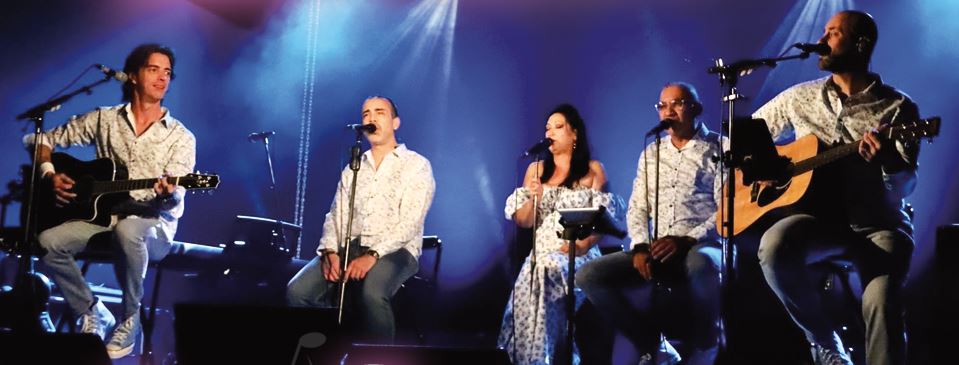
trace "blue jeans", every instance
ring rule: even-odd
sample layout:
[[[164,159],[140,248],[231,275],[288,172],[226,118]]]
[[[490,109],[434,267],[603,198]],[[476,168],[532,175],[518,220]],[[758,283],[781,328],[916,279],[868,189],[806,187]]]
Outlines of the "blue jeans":
[[[365,341],[379,343],[391,343],[395,336],[395,323],[391,300],[403,283],[418,271],[418,262],[405,248],[395,252],[382,256],[369,271],[364,279],[347,285],[348,299],[346,307],[354,310],[359,322],[359,338]],[[290,281],[287,288],[287,301],[290,306],[313,307],[335,307],[339,294],[337,283],[327,281],[323,275],[321,257],[317,256],[299,271]]]
[[[143,293],[143,283],[150,260],[160,260],[170,251],[171,243],[160,231],[158,218],[150,218],[129,217],[120,220],[113,228],[105,227],[81,221],[71,221],[40,232],[38,240],[42,248],[48,252],[42,258],[72,311],[77,316],[88,312],[95,302],[93,295],[75,260],[74,256],[84,250],[91,236],[102,232],[113,231],[113,244],[120,258],[113,264],[123,295],[124,318],[138,315]]]
[[[627,296],[627,290],[650,286],[650,282],[646,281],[632,265],[633,255],[627,252],[617,252],[605,255],[586,264],[576,274],[576,286],[581,288],[592,304],[631,341],[640,353],[655,353],[659,346],[660,336],[663,329],[660,321],[672,319],[662,319],[661,313],[653,313],[650,297],[642,298],[639,306],[634,305]],[[719,266],[721,258],[721,250],[716,242],[697,244],[691,247],[681,264],[686,277],[665,278],[668,274],[662,272],[657,274],[654,266],[654,279],[682,280],[684,285],[677,285],[675,290],[681,288],[690,307],[682,311],[689,317],[681,319],[691,326],[688,341],[695,347],[703,349],[715,346],[718,337],[719,285]],[[651,291],[640,291],[647,294]]]
[[[814,275],[808,269],[809,264],[841,258],[852,260],[862,282],[862,311],[866,332],[866,362],[873,365],[900,364],[905,363],[905,342],[900,289],[908,269],[914,244],[911,236],[904,231],[869,228],[852,230],[844,227],[833,227],[825,221],[809,215],[799,214],[781,219],[763,234],[759,248],[759,261],[767,282],[797,325],[804,331],[808,341],[826,347],[834,347],[840,343],[837,335],[823,312],[820,293]]]

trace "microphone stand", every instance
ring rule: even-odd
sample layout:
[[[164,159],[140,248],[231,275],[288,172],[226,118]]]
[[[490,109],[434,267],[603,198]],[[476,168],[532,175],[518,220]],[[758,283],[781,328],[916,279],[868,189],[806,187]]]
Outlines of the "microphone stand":
[[[279,252],[283,257],[291,257],[291,251],[287,244],[283,225],[283,221],[279,217],[280,213],[278,192],[276,190],[276,180],[272,160],[270,146],[270,134],[265,134],[262,139],[265,150],[267,166],[270,174],[270,188],[275,214],[275,220],[276,226],[272,229],[270,246]]]
[[[567,328],[566,338],[567,352],[569,364],[574,364],[574,333],[575,299],[575,274],[576,270],[575,265],[576,251],[576,247],[575,243],[577,239],[585,239],[592,231],[592,224],[573,225],[566,226],[562,234],[562,238],[568,241],[568,266],[566,302]]]
[[[719,213],[724,218],[722,226],[716,228],[721,231],[720,240],[722,251],[722,258],[720,274],[720,311],[719,320],[720,334],[718,342],[719,354],[718,363],[722,363],[719,358],[726,357],[728,362],[729,343],[726,334],[728,326],[727,310],[732,307],[731,299],[732,295],[730,283],[735,279],[735,241],[732,235],[735,207],[735,170],[743,161],[736,161],[735,155],[731,149],[734,145],[735,107],[736,102],[746,98],[738,93],[737,86],[739,76],[744,76],[761,67],[775,67],[779,62],[794,59],[805,59],[809,57],[810,52],[803,52],[796,55],[772,58],[750,59],[738,61],[726,66],[721,58],[715,60],[714,66],[707,69],[708,74],[718,74],[720,85],[725,87],[722,101],[727,107],[727,117],[723,122],[724,128],[720,128],[720,139],[724,130],[728,130],[728,135],[730,150],[724,151],[720,160],[720,171],[726,174],[727,197]]]
[[[531,224],[532,235],[530,257],[530,294],[534,294],[535,282],[533,278],[536,272],[537,260],[536,250],[537,244],[537,222],[539,202],[539,197],[535,193],[531,192],[532,198],[532,226]],[[542,184],[539,171],[545,151],[536,152],[533,160],[534,168],[534,179]],[[534,322],[538,320],[538,306],[534,310]],[[512,322],[513,327],[511,336],[515,334],[515,318]],[[515,312],[515,292],[512,296],[513,307]],[[529,155],[529,152],[520,156],[520,160]],[[534,323],[534,327],[537,325]]]
[[[654,197],[653,230],[650,242],[650,248],[652,247],[651,244],[659,239],[659,208],[661,165],[661,140],[658,132],[655,137],[656,160],[655,164],[656,168]],[[671,293],[671,287],[663,282],[660,277],[656,276],[654,271],[652,279],[653,287],[650,300],[654,305],[658,305],[663,299],[662,295],[667,295]],[[653,268],[662,267],[662,263],[658,263],[653,259],[652,264]],[[657,331],[663,332],[662,325],[657,324]],[[647,195],[648,193],[648,180],[647,182]],[[661,341],[664,339],[661,336]]]
[[[540,197],[533,192],[532,233],[532,239],[530,261],[530,273],[531,277],[535,275],[537,263],[537,233],[538,229],[537,225],[538,211]],[[539,169],[542,163],[543,156],[543,152],[536,154],[534,162],[534,177],[540,184],[542,189],[542,184]],[[533,291],[535,280],[530,279],[530,293],[533,293]],[[534,315],[534,319],[539,317]]]
[[[37,209],[36,205],[37,195],[40,187],[39,164],[40,149],[44,121],[46,112],[58,110],[62,104],[81,93],[92,94],[92,88],[108,82],[112,79],[108,76],[98,81],[84,86],[74,91],[37,105],[16,116],[17,120],[31,120],[34,124],[34,142],[32,154],[32,167],[27,185],[28,189],[23,207],[23,238],[18,249],[20,258],[14,296],[19,296],[18,300],[21,309],[27,310],[29,315],[19,318],[15,322],[14,330],[25,331],[36,333],[42,332],[40,314],[45,311],[50,293],[50,287],[48,279],[35,271],[33,255],[38,251],[35,244]]]
[[[352,171],[352,179],[348,210],[349,214],[348,221],[344,238],[344,252],[342,256],[341,277],[340,289],[338,305],[338,318],[337,323],[342,324],[344,305],[345,293],[347,281],[345,276],[345,272],[349,262],[349,254],[352,232],[355,199],[357,178],[361,165],[362,130],[357,130],[355,141],[351,148],[351,155],[350,168]]]
[[[600,205],[592,215],[587,218],[566,215],[564,211],[560,210],[561,218],[560,222],[564,229],[560,237],[568,242],[568,267],[566,301],[567,328],[566,339],[566,353],[569,364],[573,364],[575,299],[575,278],[576,240],[585,239],[594,233],[601,234],[610,234],[622,239],[626,236],[626,232],[619,228],[615,220],[604,207]]]

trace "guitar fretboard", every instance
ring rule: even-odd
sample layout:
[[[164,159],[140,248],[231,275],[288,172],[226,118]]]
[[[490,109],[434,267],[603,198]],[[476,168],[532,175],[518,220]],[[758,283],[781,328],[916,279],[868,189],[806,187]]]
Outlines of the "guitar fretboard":
[[[139,190],[148,189],[152,189],[157,180],[155,179],[136,179],[132,180],[108,181],[95,181],[92,185],[92,194],[101,194]],[[167,182],[175,185],[179,184],[180,177],[167,177]]]
[[[815,156],[798,162],[794,164],[792,173],[793,177],[799,175],[835,161],[858,151],[859,141],[856,141],[823,151]]]

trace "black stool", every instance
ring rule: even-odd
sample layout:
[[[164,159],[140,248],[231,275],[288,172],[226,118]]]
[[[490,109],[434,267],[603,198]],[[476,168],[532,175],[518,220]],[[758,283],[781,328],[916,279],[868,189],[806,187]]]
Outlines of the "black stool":
[[[150,260],[149,267],[154,269],[154,277],[149,307],[140,304],[141,325],[143,334],[141,345],[141,364],[152,363],[152,337],[155,324],[160,285],[163,271],[168,269],[179,270],[212,270],[221,269],[227,266],[222,257],[223,248],[183,242],[172,241],[170,252],[161,260]],[[90,238],[86,249],[75,256],[75,260],[82,261],[81,272],[86,275],[92,263],[104,263],[115,264],[117,259],[116,249],[112,246],[113,232],[109,231],[96,234]],[[57,326],[58,330],[62,329],[64,319],[69,318],[72,331],[74,328],[72,316],[61,316],[60,322]]]
[[[821,284],[821,288],[824,299],[823,304],[823,309],[833,323],[834,329],[839,335],[845,347],[846,352],[850,355],[854,363],[864,363],[865,335],[865,327],[862,315],[862,303],[855,291],[850,278],[857,273],[855,267],[850,261],[839,259],[840,260],[825,261],[812,265],[813,270],[824,274]]]
[[[398,295],[405,297],[405,302],[412,303],[423,303],[412,298],[414,295],[410,293],[414,286],[424,288],[428,297],[427,303],[432,304],[434,301],[438,287],[438,275],[443,249],[442,244],[442,240],[435,236],[424,236],[422,247],[423,251],[418,261],[420,265],[419,271],[402,285]],[[419,311],[428,309],[421,305],[414,305],[411,311],[413,325],[417,341],[421,344],[425,344],[425,336],[419,320]],[[428,251],[433,251],[432,265],[426,268],[422,267]]]

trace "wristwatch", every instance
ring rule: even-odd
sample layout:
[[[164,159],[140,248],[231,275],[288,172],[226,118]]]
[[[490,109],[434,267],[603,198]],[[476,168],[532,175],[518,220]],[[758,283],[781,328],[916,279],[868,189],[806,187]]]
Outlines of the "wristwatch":
[[[328,249],[325,249],[321,250],[321,252],[324,256],[329,255],[337,255],[337,251],[336,250],[327,248]]]
[[[380,256],[380,255],[377,251],[373,250],[368,250],[367,252],[366,250],[366,255],[372,256],[377,260],[379,260]]]

